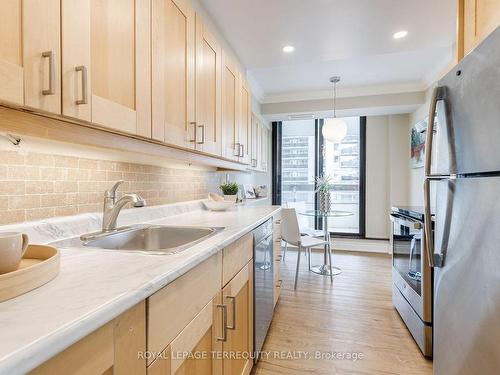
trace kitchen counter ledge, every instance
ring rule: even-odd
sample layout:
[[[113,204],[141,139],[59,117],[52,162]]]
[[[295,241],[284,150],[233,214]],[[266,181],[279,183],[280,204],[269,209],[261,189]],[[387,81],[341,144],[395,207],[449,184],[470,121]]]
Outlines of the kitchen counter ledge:
[[[21,374],[26,373],[78,341],[165,286],[220,250],[273,216],[281,208],[277,206],[239,206],[225,212],[210,212],[203,209],[200,200],[181,204],[125,210],[119,220],[119,226],[138,223],[216,226],[224,226],[224,230],[178,254],[161,256],[95,249],[65,248],[61,249],[61,264],[60,273],[55,279],[43,286],[19,297],[0,303],[0,374]],[[100,215],[88,214],[69,218],[61,218],[38,222],[0,227],[0,231],[15,230],[27,232],[33,243],[48,243],[99,229]]]

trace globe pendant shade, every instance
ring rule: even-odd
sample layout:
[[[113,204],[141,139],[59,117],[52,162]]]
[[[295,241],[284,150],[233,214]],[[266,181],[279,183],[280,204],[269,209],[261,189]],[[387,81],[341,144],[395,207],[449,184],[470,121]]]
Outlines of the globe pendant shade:
[[[340,143],[345,137],[347,133],[347,124],[342,119],[336,118],[329,118],[325,120],[322,129],[322,134],[325,139],[334,143]]]

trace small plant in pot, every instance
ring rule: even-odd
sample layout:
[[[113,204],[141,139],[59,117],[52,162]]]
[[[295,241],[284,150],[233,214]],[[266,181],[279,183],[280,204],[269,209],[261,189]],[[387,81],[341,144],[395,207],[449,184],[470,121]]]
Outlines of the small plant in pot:
[[[331,177],[328,175],[324,175],[316,178],[316,191],[319,195],[319,210],[324,213],[330,212],[331,208],[331,198],[330,194],[331,188]]]
[[[239,189],[237,184],[234,182],[227,182],[225,183],[220,185],[219,187],[224,195],[224,199],[227,200],[236,202],[237,198],[237,194]]]

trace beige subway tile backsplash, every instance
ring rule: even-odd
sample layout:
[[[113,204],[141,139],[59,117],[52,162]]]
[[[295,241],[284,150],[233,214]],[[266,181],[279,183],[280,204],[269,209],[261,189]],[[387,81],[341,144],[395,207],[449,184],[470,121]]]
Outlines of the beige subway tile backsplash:
[[[149,205],[156,205],[204,198],[209,191],[216,191],[218,184],[218,176],[214,171],[206,170],[173,168],[113,161],[92,159],[36,153],[24,153],[0,150],[0,202],[2,209],[0,224],[5,224],[92,212],[101,212],[103,193],[117,180],[122,179],[126,182],[120,187],[120,192],[136,192],[143,196]]]

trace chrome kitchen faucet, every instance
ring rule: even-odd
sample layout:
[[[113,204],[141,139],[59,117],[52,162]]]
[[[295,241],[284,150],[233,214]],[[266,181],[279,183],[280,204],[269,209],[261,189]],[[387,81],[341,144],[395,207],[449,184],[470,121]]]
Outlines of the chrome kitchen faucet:
[[[128,203],[132,203],[133,207],[142,207],[146,206],[146,201],[136,193],[126,193],[117,201],[116,193],[119,186],[125,182],[121,179],[115,183],[111,189],[105,191],[104,197],[103,212],[102,232],[110,232],[116,230],[116,224],[118,216],[122,208]]]

